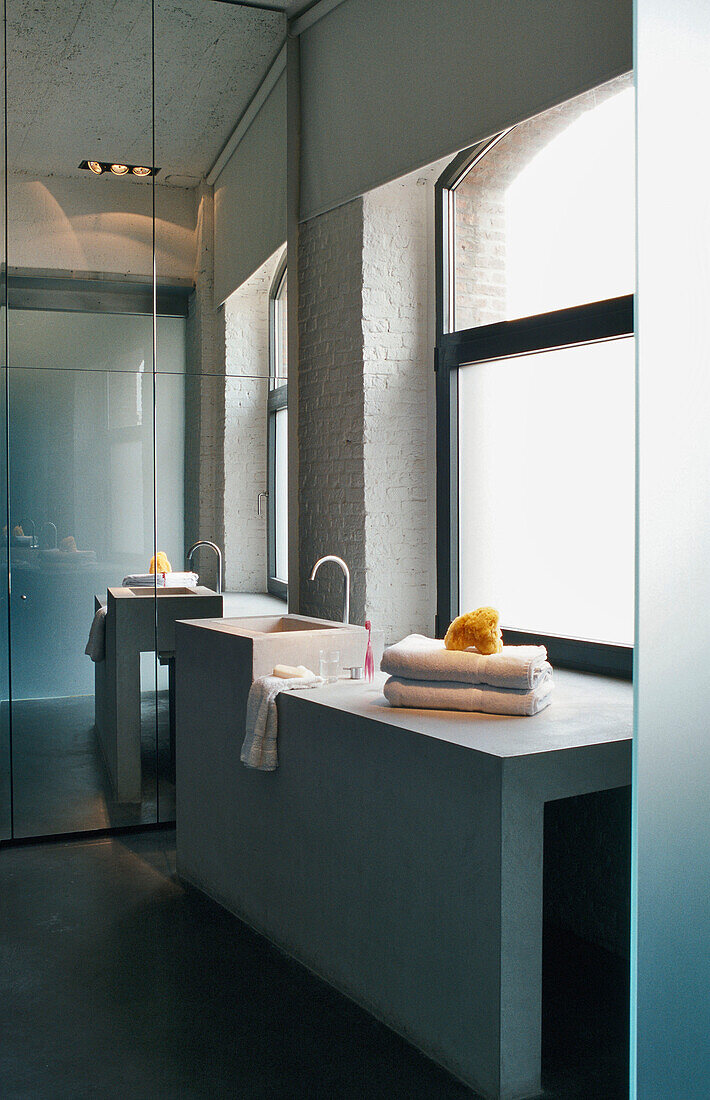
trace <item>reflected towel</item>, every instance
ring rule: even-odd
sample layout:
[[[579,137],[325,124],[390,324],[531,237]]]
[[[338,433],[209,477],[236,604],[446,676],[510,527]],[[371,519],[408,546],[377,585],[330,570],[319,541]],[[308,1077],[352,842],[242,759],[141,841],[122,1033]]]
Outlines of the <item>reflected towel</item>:
[[[97,609],[90,630],[85,652],[95,664],[104,660],[105,654],[106,615],[107,609],[104,604]]]
[[[534,689],[553,670],[548,662],[546,649],[542,646],[505,646],[499,654],[483,655],[473,650],[451,651],[446,649],[442,640],[431,639],[419,634],[412,634],[387,649],[381,661],[381,670],[389,675],[412,680],[453,681],[471,685],[484,684],[496,687],[524,690]]]
[[[312,688],[324,681],[309,671],[307,676],[288,679],[272,676],[258,678],[252,684],[247,701],[246,732],[241,752],[241,762],[249,767],[264,771],[274,771],[278,766],[277,742],[278,724],[278,716],[276,700],[279,693],[286,690]]]
[[[200,577],[195,572],[171,572],[164,574],[143,574],[129,575],[123,578],[123,587],[188,587],[193,588],[197,586]]]
[[[546,674],[534,688],[529,690],[510,690],[483,685],[477,686],[456,682],[408,680],[392,677],[385,683],[384,690],[385,697],[392,706],[419,709],[436,709],[465,711],[514,716],[533,716],[550,704],[553,685],[551,674]]]

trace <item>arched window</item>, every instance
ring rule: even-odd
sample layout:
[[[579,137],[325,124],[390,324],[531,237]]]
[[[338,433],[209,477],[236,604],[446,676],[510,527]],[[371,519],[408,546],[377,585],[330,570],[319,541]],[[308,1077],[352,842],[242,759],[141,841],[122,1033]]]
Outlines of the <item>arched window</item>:
[[[288,407],[287,379],[288,375],[287,302],[287,280],[286,255],[285,251],[272,284],[269,303],[270,313],[269,341],[270,381],[267,436],[268,458],[268,510],[267,533],[268,589],[270,593],[286,599],[288,578],[288,467],[287,463]]]
[[[437,287],[438,587],[440,633],[455,614],[482,604],[499,606],[509,642],[543,639],[557,663],[630,672],[634,598],[634,90],[627,75],[514,127],[457,157],[437,185],[438,280]]]

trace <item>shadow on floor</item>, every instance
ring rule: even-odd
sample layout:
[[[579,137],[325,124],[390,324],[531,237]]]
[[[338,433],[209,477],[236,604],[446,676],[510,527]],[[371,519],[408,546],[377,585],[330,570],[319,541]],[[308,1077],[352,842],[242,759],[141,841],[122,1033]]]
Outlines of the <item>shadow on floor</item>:
[[[177,881],[174,871],[174,833],[161,831],[117,839],[88,840],[0,850],[0,1030],[3,1035],[0,1062],[3,1098],[10,1100],[29,1097],[160,1098],[236,1097],[249,1100],[475,1100],[474,1094],[381,1024],[305,970],[214,903]],[[590,973],[583,968],[556,985],[547,974],[545,996],[564,1028],[546,1052],[548,1097],[610,1100],[621,1092],[593,1090],[612,1078],[593,1075],[601,1055],[611,1072],[616,1056],[603,1055],[599,1028],[585,1041],[586,1019],[576,1039],[569,998],[576,984],[589,984]],[[588,1000],[589,1010],[605,1013],[608,1000],[596,957],[592,962],[597,1001]],[[560,943],[554,975],[565,951],[570,959],[570,944]],[[586,1092],[579,1073],[590,1071]]]
[[[14,701],[12,708],[15,837],[22,837],[154,823],[158,812],[163,821],[174,821],[174,785],[171,778],[168,703],[167,691],[158,693],[156,726],[156,693],[146,691],[142,696],[141,727],[142,802],[122,803],[115,801],[94,728],[94,696],[76,696]],[[3,725],[7,742],[7,703],[3,703]],[[6,743],[2,752],[3,763],[9,754]]]

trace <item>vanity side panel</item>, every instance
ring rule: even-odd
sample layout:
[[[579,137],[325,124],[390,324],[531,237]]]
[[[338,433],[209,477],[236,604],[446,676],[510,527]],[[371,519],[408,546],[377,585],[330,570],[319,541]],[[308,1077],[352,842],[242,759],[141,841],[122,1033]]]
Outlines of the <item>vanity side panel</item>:
[[[252,644],[249,639],[178,621],[175,626],[176,682],[176,817],[178,873],[185,879],[198,885],[203,881],[214,884],[213,896],[219,900],[233,889],[233,869],[224,858],[225,846],[234,842],[234,802],[239,771],[244,769],[239,759],[244,732],[247,699],[252,677]]]
[[[250,661],[221,635],[178,624],[177,843],[180,874],[487,1096],[499,1095],[500,913],[500,761],[484,754],[309,702],[305,696],[285,695],[279,699],[279,769],[271,774],[250,770],[239,763]]]

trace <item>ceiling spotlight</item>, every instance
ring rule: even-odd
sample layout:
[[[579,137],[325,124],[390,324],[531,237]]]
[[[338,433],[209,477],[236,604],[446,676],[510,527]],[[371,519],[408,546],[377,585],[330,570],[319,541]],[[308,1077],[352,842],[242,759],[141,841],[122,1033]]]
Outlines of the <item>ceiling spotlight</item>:
[[[157,175],[160,169],[153,166],[116,163],[94,160],[84,160],[78,165],[78,169],[91,171],[94,175],[99,176],[105,173],[109,173],[119,177],[125,176],[130,174],[138,178],[144,178]]]

